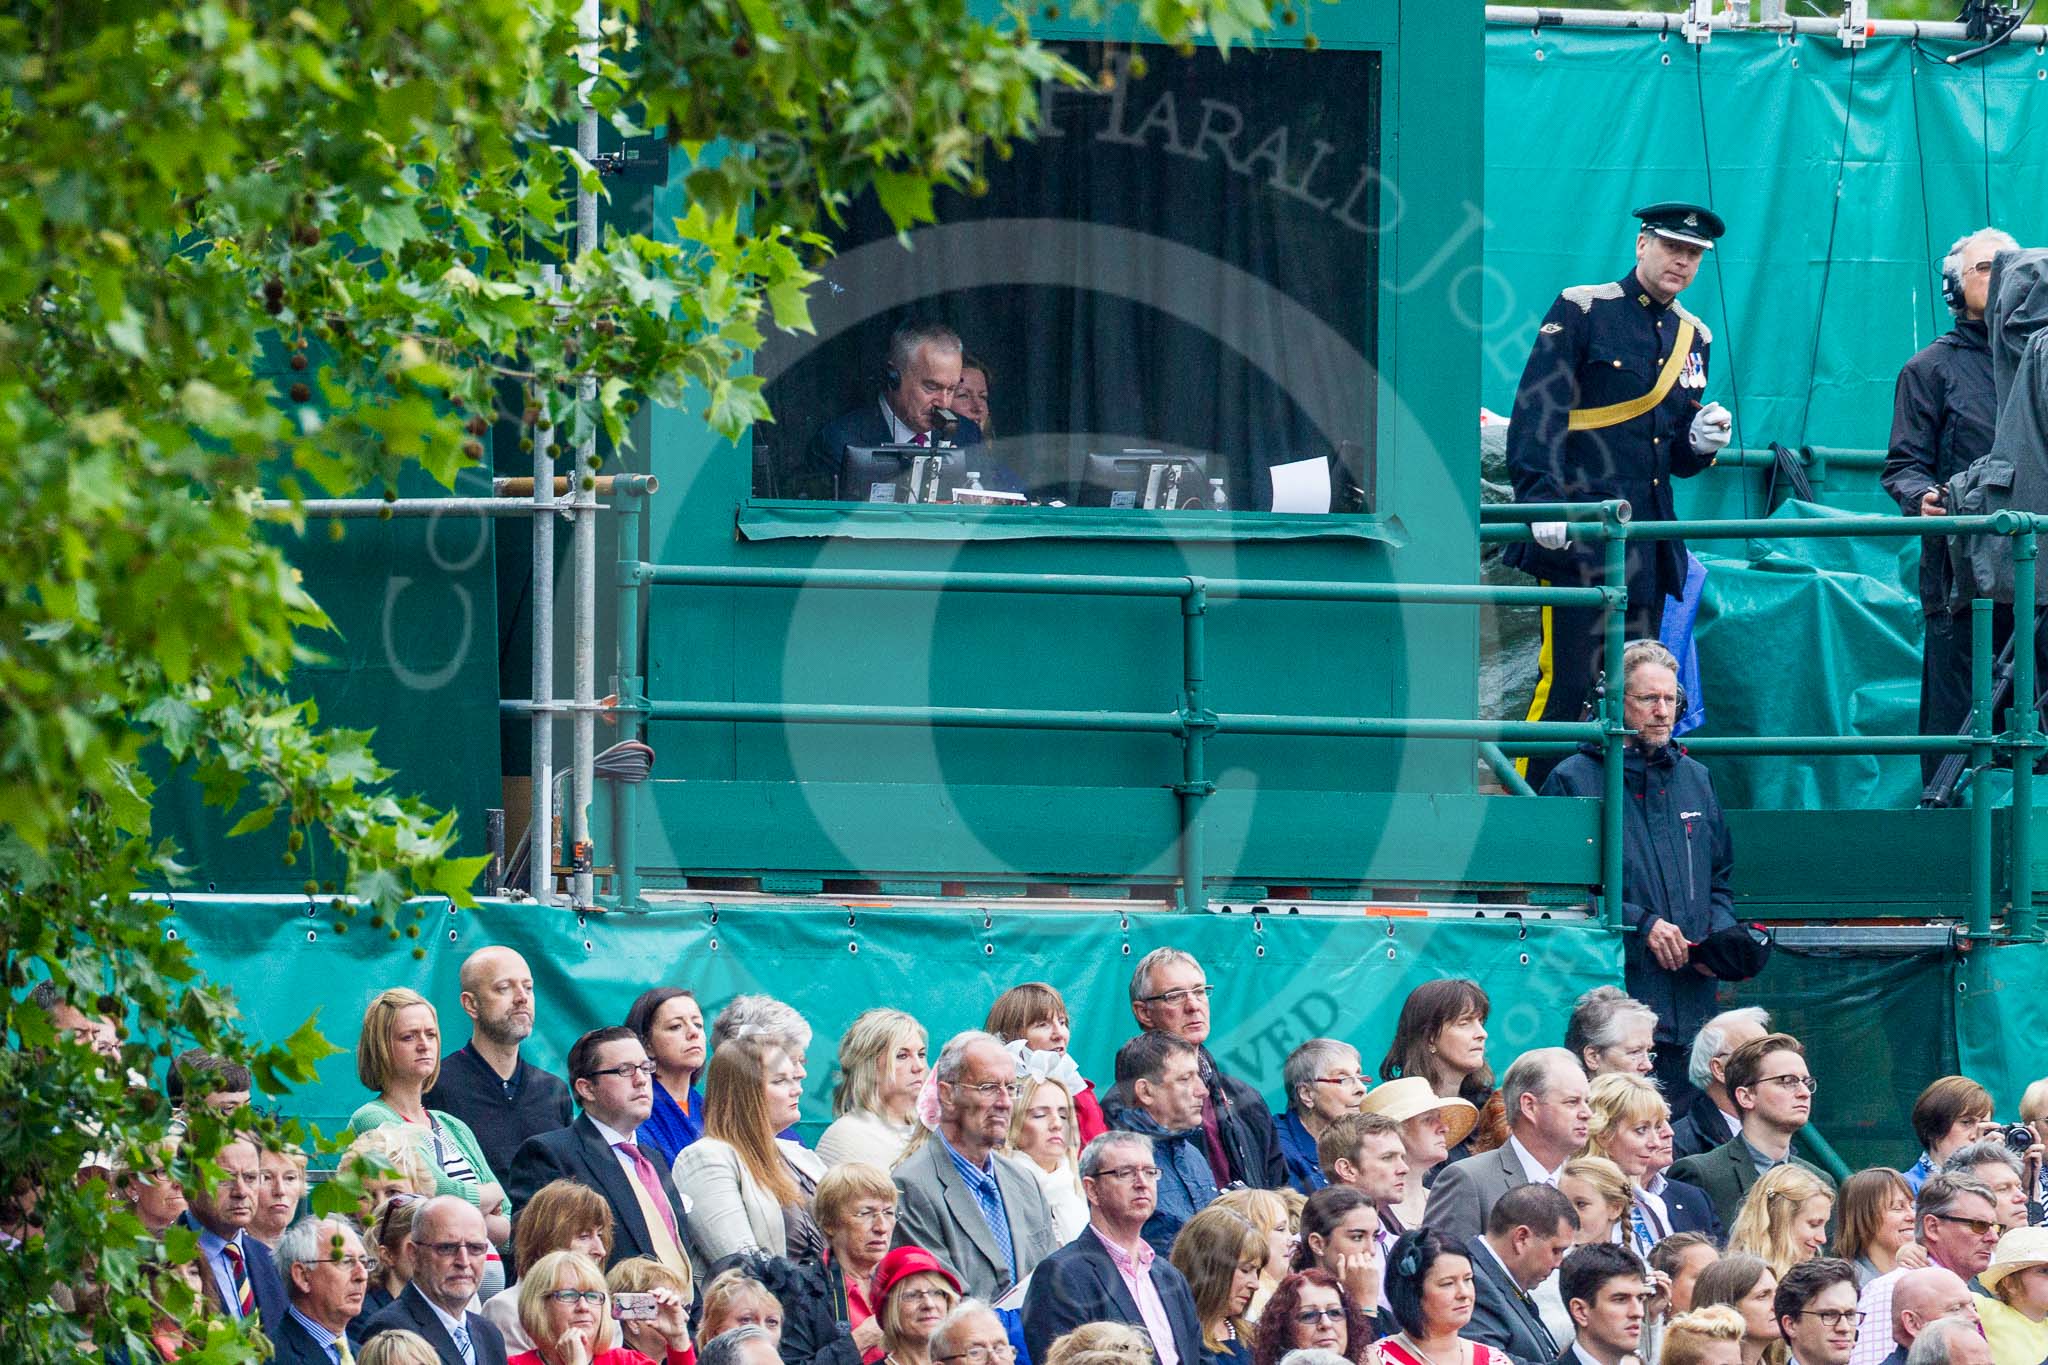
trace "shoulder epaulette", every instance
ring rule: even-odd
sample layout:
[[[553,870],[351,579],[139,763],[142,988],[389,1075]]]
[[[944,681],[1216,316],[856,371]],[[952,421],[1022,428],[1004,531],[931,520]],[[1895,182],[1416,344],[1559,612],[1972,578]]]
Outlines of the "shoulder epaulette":
[[[1619,299],[1624,295],[1618,282],[1571,286],[1561,291],[1561,297],[1575,304],[1583,312],[1590,313],[1593,302],[1604,299]]]
[[[1699,341],[1710,345],[1713,339],[1710,330],[1704,322],[1680,304],[1674,300],[1671,307],[1681,318],[1693,324]]]

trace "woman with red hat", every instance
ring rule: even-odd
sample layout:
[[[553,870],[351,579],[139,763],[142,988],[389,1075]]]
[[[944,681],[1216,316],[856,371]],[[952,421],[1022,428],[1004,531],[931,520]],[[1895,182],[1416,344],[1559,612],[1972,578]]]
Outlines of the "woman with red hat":
[[[886,1365],[931,1365],[929,1350],[930,1337],[964,1292],[958,1279],[927,1250],[913,1245],[892,1249],[875,1268],[871,1299],[882,1326]]]

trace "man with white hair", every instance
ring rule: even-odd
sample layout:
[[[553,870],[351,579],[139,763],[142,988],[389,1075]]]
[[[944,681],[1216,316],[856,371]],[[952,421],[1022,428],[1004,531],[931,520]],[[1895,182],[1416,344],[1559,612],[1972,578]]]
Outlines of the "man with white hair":
[[[972,1029],[948,1040],[933,1066],[940,1118],[928,1142],[896,1166],[892,1174],[901,1199],[893,1243],[921,1247],[933,1253],[957,1274],[970,1295],[993,1302],[1026,1277],[1059,1245],[1049,1208],[1036,1175],[1002,1153],[1015,1103],[1016,1059],[990,1034]]]
[[[367,1262],[362,1242],[352,1222],[340,1216],[303,1218],[285,1231],[271,1254],[285,1283],[290,1305],[284,1321],[274,1334],[274,1365],[346,1365],[352,1353],[347,1341],[348,1329],[360,1313],[368,1285]]]
[[[1938,1319],[1919,1334],[1905,1358],[1906,1365],[1992,1365],[1993,1355],[1979,1325],[1969,1317],[1959,1315]]]
[[[930,1357],[934,1365],[1009,1365],[1016,1353],[1001,1319],[987,1302],[968,1296],[958,1301],[933,1332],[929,1342]]]
[[[1985,315],[1993,260],[2000,251],[2018,249],[2018,243],[2004,231],[1986,227],[1954,241],[1941,264],[1941,294],[1955,318],[1955,326],[1913,356],[1900,372],[1895,389],[1894,416],[1881,483],[1905,515],[1940,515],[1944,510],[1938,488],[1990,450],[1996,430],[1997,406]],[[1919,728],[1922,734],[1954,734],[1963,723],[1970,706],[1971,645],[1968,617],[1951,609],[1951,568],[1944,538],[1926,538],[1921,545],[1919,586],[1925,628]],[[1941,755],[1922,755],[1923,780],[1932,777]],[[2010,630],[2009,610],[2002,630]]]
[[[963,375],[964,347],[960,336],[951,328],[935,322],[913,321],[897,329],[891,336],[880,375],[881,387],[874,399],[822,425],[805,451],[804,468],[788,472],[789,487],[779,490],[781,496],[829,499],[838,494],[852,501],[868,501],[868,489],[837,490],[838,477],[847,448],[892,445],[974,447],[984,441],[979,425],[952,410]]]
[[[1700,1093],[1672,1125],[1673,1160],[1679,1160],[1708,1151],[1730,1140],[1740,1132],[1742,1122],[1726,1083],[1726,1061],[1738,1047],[1770,1032],[1770,1013],[1761,1007],[1751,1006],[1725,1011],[1710,1018],[1697,1032],[1689,1049],[1687,1080]]]

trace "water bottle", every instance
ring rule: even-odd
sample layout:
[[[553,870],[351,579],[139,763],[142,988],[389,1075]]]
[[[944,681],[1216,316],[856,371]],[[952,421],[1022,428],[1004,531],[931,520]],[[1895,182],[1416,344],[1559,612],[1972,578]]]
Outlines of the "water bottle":
[[[983,491],[980,471],[971,469],[968,474],[968,491],[977,492]]]
[[[1223,479],[1219,477],[1210,477],[1209,482],[1212,509],[1218,511],[1229,511],[1229,502]]]

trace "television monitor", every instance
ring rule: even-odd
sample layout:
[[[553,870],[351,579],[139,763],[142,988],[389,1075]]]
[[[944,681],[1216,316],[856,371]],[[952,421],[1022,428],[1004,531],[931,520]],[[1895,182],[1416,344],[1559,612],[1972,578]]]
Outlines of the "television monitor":
[[[1155,450],[1127,450],[1115,453],[1088,453],[1080,497],[1083,505],[1158,510],[1209,509],[1212,497],[1203,462],[1198,457]]]
[[[848,446],[843,454],[837,489],[839,501],[874,503],[929,503],[944,500],[954,487],[965,481],[965,450],[906,445]]]

